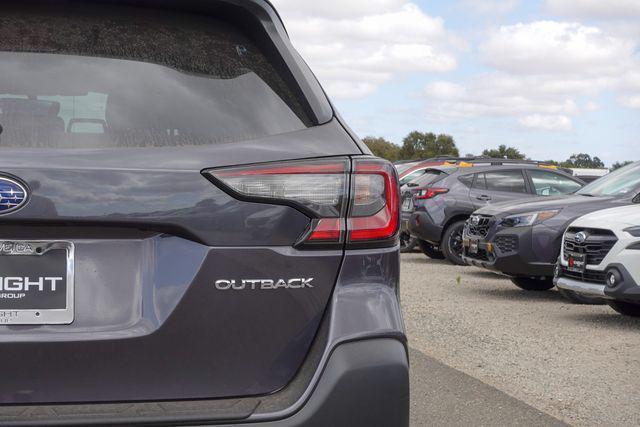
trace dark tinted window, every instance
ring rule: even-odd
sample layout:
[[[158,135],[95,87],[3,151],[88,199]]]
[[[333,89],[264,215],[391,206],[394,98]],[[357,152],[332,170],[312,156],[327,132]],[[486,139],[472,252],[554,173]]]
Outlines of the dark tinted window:
[[[542,170],[529,170],[528,172],[531,177],[536,194],[540,196],[549,196],[573,193],[582,187],[580,184],[573,180],[560,174]]]
[[[4,129],[0,137],[0,147],[36,147],[71,148],[173,146],[212,144],[257,138],[299,130],[311,124],[293,87],[279,67],[251,38],[236,27],[221,20],[194,15],[115,7],[107,9],[60,8],[56,11],[26,12],[6,10],[0,15],[0,124]]]
[[[494,171],[485,173],[486,187],[487,191],[496,191],[518,193],[527,193],[524,176],[520,170],[505,170],[503,171]]]

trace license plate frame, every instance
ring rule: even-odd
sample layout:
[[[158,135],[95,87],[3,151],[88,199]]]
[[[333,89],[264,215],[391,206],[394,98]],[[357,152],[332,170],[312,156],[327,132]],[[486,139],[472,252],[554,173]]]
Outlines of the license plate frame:
[[[17,303],[15,308],[6,307],[12,298],[5,299],[0,307],[0,325],[61,325],[70,324],[74,321],[75,267],[74,262],[75,248],[73,242],[63,241],[9,240],[0,240],[0,258],[3,262],[10,262],[9,257],[45,257],[52,251],[62,250],[66,251],[66,255],[58,262],[64,262],[65,266],[57,266],[61,271],[66,269],[64,299],[61,292],[56,298],[65,301],[64,308],[49,308],[44,306],[40,307],[19,308]],[[24,281],[21,285],[15,281],[9,283],[6,279],[23,279],[19,276],[13,277],[7,276],[5,272],[0,271],[0,294],[4,299],[9,293],[26,295],[32,299],[36,298],[28,292],[33,292]],[[53,290],[58,282],[49,283],[49,287],[44,284],[43,289]],[[32,278],[28,276],[32,280],[38,277],[35,273]],[[19,285],[27,288],[18,290]],[[50,264],[55,262],[48,260]],[[38,278],[42,281],[42,275]]]
[[[567,267],[568,271],[576,273],[583,274],[586,272],[587,263],[587,259],[586,254],[570,252],[566,255],[568,255],[568,263]]]

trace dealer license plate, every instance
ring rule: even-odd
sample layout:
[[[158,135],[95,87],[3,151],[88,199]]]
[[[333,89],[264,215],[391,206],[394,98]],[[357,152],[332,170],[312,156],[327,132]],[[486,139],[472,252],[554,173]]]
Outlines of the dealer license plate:
[[[0,241],[0,324],[43,324],[71,324],[74,318],[74,246],[72,242],[16,241]]]

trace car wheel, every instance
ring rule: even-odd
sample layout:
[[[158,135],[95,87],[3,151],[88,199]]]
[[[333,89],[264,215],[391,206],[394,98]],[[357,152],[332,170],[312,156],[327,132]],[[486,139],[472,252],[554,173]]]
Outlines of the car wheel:
[[[444,254],[434,245],[424,240],[418,239],[417,243],[423,253],[428,257],[432,259],[440,260],[445,259]]]
[[[582,295],[573,291],[564,289],[558,288],[558,292],[565,298],[571,302],[575,304],[592,305],[602,305],[606,303],[606,302],[603,298],[593,297]]]
[[[415,248],[418,243],[418,239],[403,231],[400,235],[400,249],[402,253],[412,252]]]
[[[640,305],[621,301],[607,301],[607,303],[612,309],[621,314],[627,316],[636,317],[640,317]]]
[[[546,291],[552,289],[554,286],[552,279],[536,279],[524,277],[518,277],[510,279],[515,285],[524,290],[531,291]]]
[[[442,242],[442,251],[447,259],[452,263],[456,265],[466,265],[462,258],[463,246],[463,241],[462,237],[465,224],[465,221],[457,221],[449,226],[444,232]]]

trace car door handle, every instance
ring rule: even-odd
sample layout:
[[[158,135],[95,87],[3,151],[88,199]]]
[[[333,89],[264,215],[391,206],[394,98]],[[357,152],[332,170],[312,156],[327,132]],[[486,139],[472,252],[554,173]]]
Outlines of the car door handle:
[[[486,201],[490,201],[492,198],[490,196],[486,195],[481,195],[476,197],[477,200]]]

